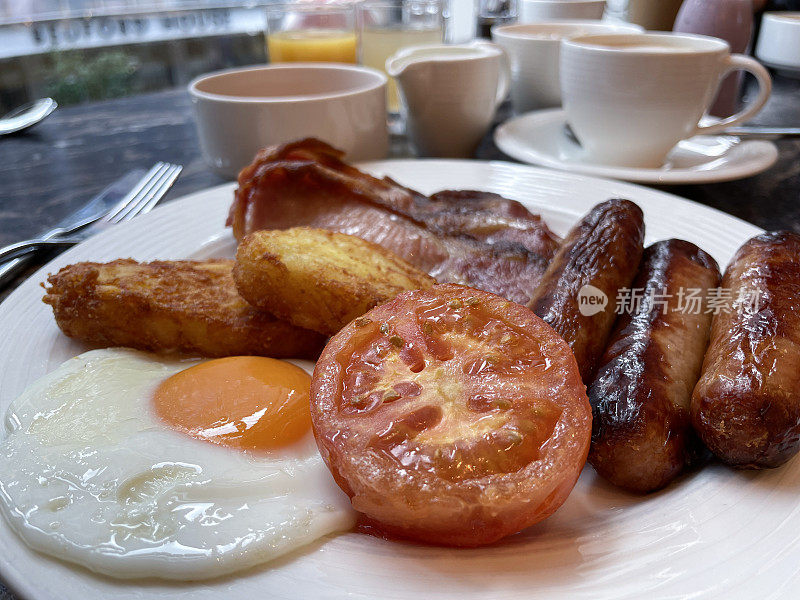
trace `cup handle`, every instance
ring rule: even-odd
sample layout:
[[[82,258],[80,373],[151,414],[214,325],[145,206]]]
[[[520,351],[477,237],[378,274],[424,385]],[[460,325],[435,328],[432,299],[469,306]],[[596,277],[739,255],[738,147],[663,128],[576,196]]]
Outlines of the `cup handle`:
[[[749,57],[739,54],[732,54],[727,59],[728,63],[720,79],[721,82],[729,73],[738,70],[744,70],[754,75],[758,81],[759,87],[758,96],[741,111],[709,126],[697,126],[693,135],[704,135],[720,133],[733,125],[747,121],[755,115],[764,105],[770,96],[772,84],[768,71],[757,61]]]
[[[495,100],[495,107],[499,106],[505,99],[508,95],[511,81],[511,70],[510,61],[508,55],[503,47],[494,43],[482,40],[474,40],[471,45],[474,47],[486,47],[500,52],[500,68],[498,80],[498,87]]]

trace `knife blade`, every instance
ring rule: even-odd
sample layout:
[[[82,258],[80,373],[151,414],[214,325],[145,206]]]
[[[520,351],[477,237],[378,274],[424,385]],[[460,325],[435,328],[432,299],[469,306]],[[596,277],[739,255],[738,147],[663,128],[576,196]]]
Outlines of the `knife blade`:
[[[135,186],[145,173],[144,169],[137,169],[128,173],[107,187],[79,209],[71,213],[59,221],[54,228],[43,231],[38,237],[50,239],[57,236],[70,234],[102,217],[113,207]],[[4,286],[24,268],[30,264],[33,254],[14,259],[0,265],[0,289]]]
[[[800,127],[773,127],[761,126],[746,125],[727,128],[722,134],[725,135],[734,135],[742,137],[791,137],[800,136]]]

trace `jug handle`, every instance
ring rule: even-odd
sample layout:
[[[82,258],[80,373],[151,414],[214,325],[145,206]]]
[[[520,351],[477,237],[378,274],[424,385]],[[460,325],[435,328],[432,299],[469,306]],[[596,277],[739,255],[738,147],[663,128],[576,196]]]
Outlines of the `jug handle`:
[[[511,80],[511,69],[509,57],[504,48],[494,43],[482,40],[474,40],[471,44],[475,47],[482,47],[497,51],[500,55],[500,69],[498,79],[498,87],[495,102],[496,107],[503,103],[509,92]]]

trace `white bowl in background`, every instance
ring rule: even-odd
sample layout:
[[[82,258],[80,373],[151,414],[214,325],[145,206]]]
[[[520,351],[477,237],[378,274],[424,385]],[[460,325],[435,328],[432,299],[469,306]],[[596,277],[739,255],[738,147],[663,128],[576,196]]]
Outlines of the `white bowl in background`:
[[[800,12],[766,12],[763,16],[761,27],[755,52],[756,57],[768,66],[798,74],[800,74]]]
[[[388,148],[388,134],[386,124],[386,76],[379,71],[362,66],[328,63],[283,63],[221,71],[201,76],[190,83],[189,90],[194,106],[202,153],[213,170],[222,176],[235,178],[240,170],[249,163],[260,148],[308,137],[316,137],[344,151],[349,162],[385,158]]]
[[[519,13],[519,23],[530,23],[545,20],[580,19],[597,20],[602,17],[606,4],[605,0],[520,0]]]
[[[580,35],[624,33],[640,33],[644,31],[642,27],[628,23],[617,23],[595,20],[564,20],[512,25],[497,25],[492,28],[492,40],[505,49],[509,59],[512,73],[511,96],[514,109],[517,114],[544,108],[557,107],[561,105],[561,96],[559,70],[560,40]]]

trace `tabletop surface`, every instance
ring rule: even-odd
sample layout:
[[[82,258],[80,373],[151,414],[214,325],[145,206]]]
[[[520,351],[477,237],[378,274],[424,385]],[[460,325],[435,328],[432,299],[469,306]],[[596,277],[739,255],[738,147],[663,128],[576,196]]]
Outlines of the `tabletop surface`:
[[[201,156],[188,93],[180,89],[59,109],[44,122],[25,134],[0,137],[0,246],[34,236],[77,208],[111,182],[135,168],[148,168],[159,159],[184,165],[182,174],[163,202],[224,182],[207,168]],[[773,167],[760,175],[737,181],[703,185],[669,186],[662,189],[731,214],[765,229],[790,229],[800,233],[800,137],[777,140],[779,159]],[[800,81],[775,75],[773,96],[752,124],[779,126],[800,126]],[[497,149],[488,134],[475,154],[477,159],[512,160]],[[409,157],[406,140],[393,136],[391,157]],[[49,258],[44,258],[17,278],[15,286]],[[0,584],[0,600],[13,598]],[[508,110],[498,113],[498,123],[508,116]],[[13,285],[0,293],[0,300],[13,289]]]

